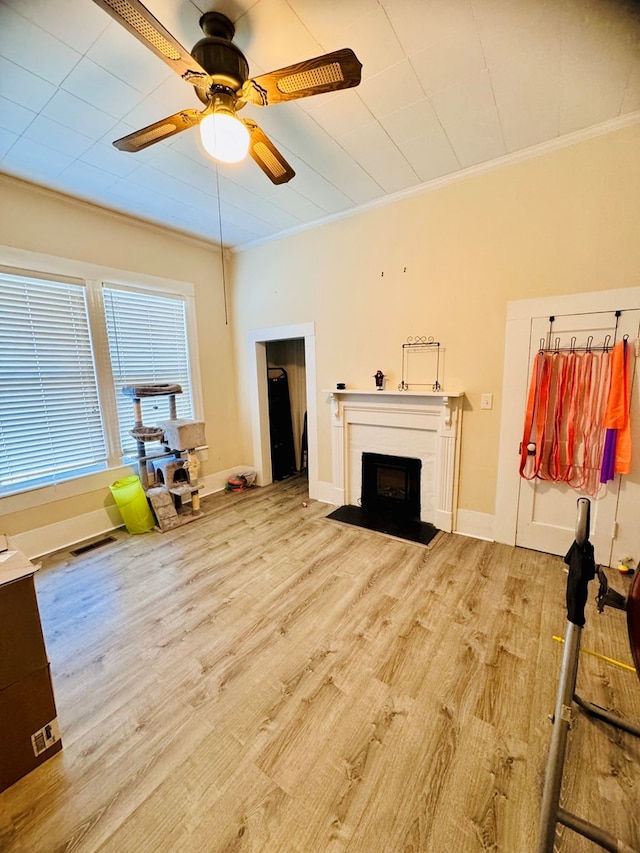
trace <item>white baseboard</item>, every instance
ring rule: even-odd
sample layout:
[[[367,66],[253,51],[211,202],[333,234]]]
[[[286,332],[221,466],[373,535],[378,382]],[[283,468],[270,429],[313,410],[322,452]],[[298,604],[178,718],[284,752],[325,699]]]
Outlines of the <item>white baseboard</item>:
[[[68,548],[82,541],[100,536],[122,526],[122,522],[117,506],[114,504],[95,511],[18,534],[12,534],[12,539],[28,558],[35,559],[51,552]],[[494,516],[468,510],[457,510],[456,533],[469,537],[493,541]],[[203,487],[200,494],[204,497],[223,490],[230,476],[252,468],[242,465],[208,475],[202,479]],[[330,482],[318,481],[317,492],[313,497],[321,502],[335,506],[342,506],[344,502],[344,493]]]
[[[34,559],[58,550],[69,548],[80,542],[106,534],[113,530],[123,526],[121,517],[116,505],[112,504],[104,508],[18,534],[12,534],[11,538],[29,559]],[[223,490],[228,478],[232,474],[248,470],[251,466],[236,466],[227,470],[208,475],[202,479],[203,488],[200,493],[203,497]]]
[[[344,505],[344,490],[342,489],[336,488],[332,482],[322,481],[318,481],[316,493],[312,495],[310,492],[310,497],[314,498],[321,502],[336,506],[340,506]]]
[[[458,534],[474,538],[490,541],[494,541],[494,515],[468,510],[457,509],[456,518],[456,528],[454,532]]]
[[[118,509],[115,504],[108,507],[18,534],[13,534],[11,538],[29,559],[33,559],[55,551],[71,547],[79,542],[105,534],[121,526],[122,522]]]

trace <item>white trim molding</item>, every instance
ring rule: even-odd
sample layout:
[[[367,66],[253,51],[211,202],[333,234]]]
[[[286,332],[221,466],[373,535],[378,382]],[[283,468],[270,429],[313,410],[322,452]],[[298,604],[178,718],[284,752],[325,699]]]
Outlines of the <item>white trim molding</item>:
[[[422,462],[421,491],[421,520],[432,523],[441,530],[452,532],[456,525],[456,515],[463,392],[418,392],[354,391],[326,391],[332,398],[332,463],[334,503],[357,505],[360,498],[362,453],[368,451],[419,458]]]

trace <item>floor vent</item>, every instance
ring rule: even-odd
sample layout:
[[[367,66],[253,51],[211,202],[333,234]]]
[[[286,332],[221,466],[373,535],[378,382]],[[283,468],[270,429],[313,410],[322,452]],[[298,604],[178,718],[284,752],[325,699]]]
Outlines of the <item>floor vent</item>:
[[[108,536],[80,546],[70,551],[70,554],[74,556],[78,556],[98,548],[116,541],[116,538],[112,536]]]

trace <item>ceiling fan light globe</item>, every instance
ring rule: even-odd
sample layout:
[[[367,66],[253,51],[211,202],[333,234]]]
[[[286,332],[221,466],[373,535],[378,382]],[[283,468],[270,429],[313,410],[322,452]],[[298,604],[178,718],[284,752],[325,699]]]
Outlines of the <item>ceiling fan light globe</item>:
[[[244,159],[248,153],[249,143],[249,133],[246,127],[235,117],[226,113],[214,113],[205,117],[200,123],[200,131],[202,143],[207,153],[215,159],[227,163],[237,163]]]

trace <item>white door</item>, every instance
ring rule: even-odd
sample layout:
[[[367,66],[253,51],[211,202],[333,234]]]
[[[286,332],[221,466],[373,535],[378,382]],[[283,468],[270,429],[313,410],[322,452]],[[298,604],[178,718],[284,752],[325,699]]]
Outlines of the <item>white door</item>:
[[[634,375],[631,409],[632,413],[632,434],[635,448],[632,472],[603,485],[595,496],[591,496],[591,538],[596,554],[596,560],[604,565],[615,565],[624,557],[633,557],[636,562],[640,554],[640,428],[638,377]],[[573,540],[577,510],[577,499],[585,494],[563,483],[535,479],[530,481],[520,479],[516,534],[516,545],[564,556]],[[530,366],[542,342],[547,346],[569,347],[573,341],[576,348],[584,347],[590,336],[593,347],[601,347],[607,335],[618,340],[627,334],[633,347],[640,331],[640,310],[622,311],[616,331],[613,311],[595,313],[555,316],[549,341],[550,317],[531,319]]]

